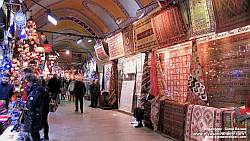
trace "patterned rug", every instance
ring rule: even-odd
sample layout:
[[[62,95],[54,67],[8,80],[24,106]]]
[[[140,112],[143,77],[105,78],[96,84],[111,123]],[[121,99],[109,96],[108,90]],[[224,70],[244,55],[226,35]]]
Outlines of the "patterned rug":
[[[116,107],[117,105],[118,107],[118,102],[117,104],[118,100],[117,98],[118,96],[118,69],[117,64],[118,62],[116,61],[112,61],[111,77],[110,78],[110,86],[108,100],[109,104]]]
[[[134,44],[133,31],[133,27],[131,26],[126,27],[125,30],[124,28],[122,32],[123,36],[123,40],[125,55],[127,55],[125,56],[130,55],[134,53]]]
[[[231,36],[214,40],[203,42],[198,43],[197,46],[199,54],[200,63],[202,70],[202,75],[206,89],[208,97],[208,101],[210,106],[219,108],[224,107],[233,107],[242,106],[242,103],[245,103],[249,95],[250,91],[249,75],[250,71],[249,58],[250,60],[250,32],[244,33]]]
[[[242,122],[236,122],[236,114],[234,110],[224,110],[223,113],[223,123],[222,121],[223,127],[224,129],[229,128],[227,129],[234,128],[247,129],[248,136],[246,137],[248,138],[239,139],[241,138],[229,139],[225,139],[225,141],[249,141],[250,139],[250,119],[246,120]]]
[[[192,49],[192,42],[190,41],[191,42],[187,42],[173,46],[164,49],[158,50],[159,57],[160,61],[160,67],[162,71],[162,82],[164,90],[159,90],[161,91],[159,92],[164,91],[164,95],[168,98],[167,99],[175,101],[179,103],[183,103],[186,102],[188,86],[187,86],[189,74],[190,74],[191,55]]]
[[[173,101],[164,100],[166,101],[162,101],[160,107],[160,114],[159,129],[161,132],[178,140],[179,141],[183,141],[184,139],[184,135],[185,127],[184,129],[185,123],[185,118],[186,114],[187,106],[186,104],[180,104]]]
[[[151,17],[147,16],[149,17],[145,17],[134,24],[133,28],[134,32],[135,48],[135,52],[142,52],[150,50],[158,45],[157,44],[157,43],[155,35],[153,31],[151,21]]]
[[[114,35],[109,38],[108,39],[108,44],[109,50],[110,60],[114,60],[124,56],[125,54],[123,42],[123,37],[121,32],[118,33]]]
[[[236,28],[245,26],[250,24],[250,1],[248,0],[213,0],[214,9],[216,20],[216,32],[222,32],[231,30]]]
[[[203,36],[209,33],[214,32],[215,32],[215,18],[213,10],[212,1],[213,0],[189,0],[189,8],[190,12],[189,17],[191,20],[191,34],[192,38],[196,38],[200,36]]]
[[[213,137],[215,136],[207,136],[207,132],[208,133],[214,132],[213,129],[218,128],[222,128],[222,112],[221,110],[216,108],[203,106],[197,105],[189,105],[188,108],[186,116],[185,135],[185,141],[215,141],[220,140]],[[211,129],[212,129],[212,131],[208,131]]]
[[[156,14],[151,20],[153,28],[154,33],[156,36],[158,43],[159,44],[161,48],[167,47],[173,44],[182,42],[186,40],[187,40],[187,34],[182,17],[182,16],[178,7],[174,6],[172,6]]]

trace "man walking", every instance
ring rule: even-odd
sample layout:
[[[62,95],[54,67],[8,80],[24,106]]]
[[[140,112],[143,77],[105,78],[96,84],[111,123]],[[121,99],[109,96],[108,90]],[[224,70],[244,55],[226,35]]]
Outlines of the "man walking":
[[[53,78],[50,79],[48,83],[49,91],[51,92],[53,99],[57,101],[58,104],[60,104],[60,100],[59,96],[60,90],[60,82],[58,78],[57,80],[57,74],[55,74],[54,73]]]
[[[78,101],[80,101],[80,108],[82,114],[83,112],[83,98],[86,92],[86,88],[84,82],[83,82],[79,80],[78,79],[75,83],[74,89],[75,99],[75,111],[78,112]]]
[[[95,79],[95,82],[93,92],[94,97],[93,102],[93,108],[96,108],[98,103],[98,99],[100,95],[101,91],[100,92],[100,87],[99,80],[97,79]]]

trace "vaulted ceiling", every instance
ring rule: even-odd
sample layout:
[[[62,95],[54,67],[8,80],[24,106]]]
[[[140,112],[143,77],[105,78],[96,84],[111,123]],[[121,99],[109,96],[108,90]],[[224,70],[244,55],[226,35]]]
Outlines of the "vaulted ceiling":
[[[141,8],[156,1],[154,0],[35,0],[35,1],[51,10],[57,16],[59,20],[58,25],[55,26],[48,22],[47,17],[46,11],[41,7],[30,0],[25,0],[25,5],[26,3],[28,9],[32,10],[31,15],[33,19],[37,22],[37,27],[40,29],[59,32],[71,33],[76,34],[80,34],[92,36],[102,37],[106,35],[119,28],[119,27],[116,23],[117,18],[126,17],[136,17],[136,11]],[[83,42],[82,44],[78,45],[76,43],[77,37],[72,37],[60,35],[53,35],[53,45],[55,50],[63,48],[70,48],[74,51],[92,50],[93,53],[93,47],[94,43]]]

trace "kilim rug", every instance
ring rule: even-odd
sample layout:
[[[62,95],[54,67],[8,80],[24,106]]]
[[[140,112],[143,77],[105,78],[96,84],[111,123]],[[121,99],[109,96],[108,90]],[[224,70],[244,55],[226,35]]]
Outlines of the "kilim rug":
[[[102,43],[98,43],[94,46],[96,55],[99,60],[102,61],[108,58],[109,57],[106,52]]]
[[[204,83],[208,97],[208,101],[210,106],[219,108],[224,107],[235,107],[242,106],[245,102],[249,96],[250,90],[250,67],[249,63],[250,57],[250,32],[244,33],[222,38],[215,40],[206,41],[197,43],[197,47],[198,49],[200,62],[202,70],[202,75]]]
[[[231,30],[236,28],[245,26],[250,24],[250,1],[248,0],[213,0],[214,9],[216,20],[216,32],[222,32]]]
[[[154,131],[158,130],[159,119],[160,113],[160,95],[159,95],[153,99],[151,103],[151,114],[150,118],[153,126]]]
[[[191,20],[191,34],[192,38],[196,38],[198,37],[207,35],[208,33],[215,32],[215,18],[213,10],[212,1],[213,0],[189,0],[189,8],[190,12],[189,16]]]
[[[184,141],[185,122],[185,118],[187,109],[187,104],[180,104],[173,101],[172,101],[164,100],[166,101],[161,101],[160,109],[160,115],[159,130],[163,133],[176,139],[179,141]]]
[[[117,98],[118,96],[118,72],[117,61],[112,61],[111,77],[110,78],[110,87],[108,99],[109,104],[116,107],[117,105],[118,107],[118,102],[117,104],[118,100]]]
[[[188,80],[188,85],[189,89],[188,93],[187,102],[192,103],[190,104],[206,105],[207,101],[207,96],[205,87],[204,82],[202,76],[202,72],[201,68],[200,61],[199,53],[197,49],[197,45],[193,40],[192,51],[191,68],[191,73]]]
[[[186,116],[185,135],[185,141],[215,141],[219,140],[214,137],[213,133],[218,132],[217,129],[222,128],[222,120],[221,115],[222,111],[220,109],[209,107],[197,105],[190,105],[189,104],[188,109]]]
[[[125,56],[130,55],[134,53],[134,43],[133,32],[133,28],[132,26],[128,26],[130,27],[126,27],[122,32],[123,36],[123,40],[125,55],[127,55]]]
[[[169,46],[175,43],[179,43],[185,41],[187,38],[187,34],[182,17],[182,16],[178,7],[174,6],[170,6],[165,10],[163,10],[155,15],[151,20],[153,28],[154,34],[156,35],[157,41],[161,48]]]
[[[156,56],[156,52],[153,48],[152,50],[151,60],[150,75],[150,86],[151,90],[149,91],[151,91],[151,95],[155,96],[156,97],[159,93],[158,94],[157,83],[157,74],[156,70],[157,72],[156,65],[156,60],[157,60]]]
[[[150,93],[150,75],[149,60],[149,52],[147,52],[146,51],[145,56],[143,67],[142,80],[141,86],[142,84],[141,88],[141,91],[145,90],[146,92]]]
[[[162,78],[164,89],[164,93],[167,98],[167,99],[175,101],[179,103],[184,103],[186,102],[188,86],[187,86],[189,74],[190,74],[191,55],[192,51],[192,42],[187,42],[180,44],[163,49],[158,50],[158,55],[159,55],[162,72],[163,76]]]
[[[152,25],[151,22],[151,18],[152,17],[148,16],[138,21],[138,22],[133,25],[134,35],[135,48],[135,52],[141,52],[148,51],[157,46],[157,43],[155,35],[153,31]]]
[[[249,141],[250,139],[250,119],[246,120],[242,122],[237,122],[236,119],[236,114],[234,110],[224,110],[223,113],[223,120],[222,125],[223,123],[223,130],[224,128],[223,132],[226,132],[225,128],[226,129],[231,129],[226,131],[230,132],[232,135],[232,131],[238,131],[236,130],[230,130],[233,128],[238,128],[242,130],[243,131],[239,131],[240,133],[244,133],[240,136],[244,136],[247,134],[244,134],[245,130],[242,129],[247,129],[248,136],[246,137],[248,138],[240,138],[239,136],[233,139],[232,138],[230,139],[225,139],[225,141]]]

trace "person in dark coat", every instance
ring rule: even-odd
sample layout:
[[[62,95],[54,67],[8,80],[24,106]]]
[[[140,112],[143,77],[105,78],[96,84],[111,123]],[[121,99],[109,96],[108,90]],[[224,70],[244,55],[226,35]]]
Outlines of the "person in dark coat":
[[[57,75],[55,74],[54,73],[53,78],[50,79],[48,83],[48,87],[50,92],[52,95],[54,100],[57,100],[57,103],[60,104],[60,101],[59,94],[61,91],[60,89],[61,83],[59,79],[57,79]]]
[[[78,112],[78,101],[80,101],[80,109],[82,114],[83,112],[83,98],[86,92],[86,88],[84,82],[77,80],[75,83],[74,89],[75,99],[75,111]]]
[[[39,84],[43,87],[44,87],[45,90],[44,97],[43,107],[42,114],[43,127],[44,131],[43,129],[44,135],[44,140],[49,140],[49,136],[48,135],[49,131],[48,118],[49,110],[50,96],[47,85],[46,86],[46,81],[43,79],[41,79],[41,84]]]
[[[98,78],[97,80],[96,78],[93,90],[94,99],[93,100],[93,108],[96,108],[98,103],[98,99],[100,95],[101,91],[100,90],[100,86]]]
[[[2,78],[2,80],[0,86],[0,100],[4,100],[5,102],[5,108],[8,109],[9,102],[13,94],[13,85],[11,84],[9,84],[10,79],[10,75],[8,74],[4,74]]]
[[[28,75],[27,74],[26,78],[28,89],[28,99],[26,105],[26,109],[24,109],[24,131],[30,133],[33,141],[40,141],[40,136],[39,131],[43,128],[42,117],[44,102],[44,97],[45,91],[44,87],[40,86],[39,86],[37,78],[32,74]]]
[[[95,84],[95,80],[92,80],[90,85],[89,88],[91,98],[91,102],[90,107],[93,107],[94,103],[94,90]]]

